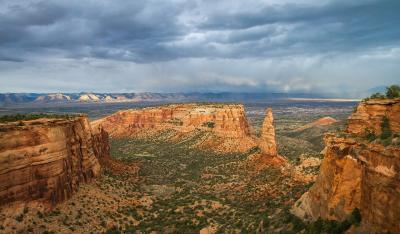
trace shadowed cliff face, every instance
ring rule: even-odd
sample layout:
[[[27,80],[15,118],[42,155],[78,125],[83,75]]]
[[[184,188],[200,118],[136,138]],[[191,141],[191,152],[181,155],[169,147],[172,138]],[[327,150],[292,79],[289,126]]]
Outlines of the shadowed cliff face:
[[[365,135],[364,129],[370,129],[377,133],[381,133],[381,123],[384,116],[388,119],[393,133],[399,133],[398,124],[400,118],[398,118],[400,100],[384,100],[380,101],[372,101],[365,103],[361,103],[356,112],[349,118],[348,135],[342,136],[336,136],[328,134],[325,138],[326,150],[325,157],[322,163],[320,173],[314,186],[297,201],[292,210],[294,214],[304,219],[316,220],[318,218],[343,220],[356,208],[361,209],[362,223],[355,231],[361,233],[383,233],[387,232],[400,233],[400,225],[399,221],[400,215],[400,146],[393,144],[385,147],[377,141],[371,142],[360,136]]]
[[[243,105],[227,104],[178,104],[158,107],[120,111],[107,117],[92,122],[93,127],[101,126],[114,138],[130,137],[134,136],[139,137],[155,135],[167,130],[173,130],[175,133],[174,137],[177,137],[194,133],[200,131],[207,135],[199,145],[202,148],[212,149],[217,151],[230,152],[244,152],[259,144],[258,140],[251,135],[249,126],[246,117]],[[276,155],[276,147],[273,124],[272,111],[270,110],[263,127],[264,131],[262,139],[264,147],[260,147],[269,155]]]
[[[86,117],[77,117],[71,120],[63,119],[41,119],[16,123],[0,124],[0,205],[16,202],[24,202],[37,201],[51,207],[68,198],[77,191],[81,183],[89,182],[93,178],[100,174],[100,165],[97,158],[107,157],[109,153],[107,147],[103,147],[108,141],[107,133],[99,129],[93,133]]]

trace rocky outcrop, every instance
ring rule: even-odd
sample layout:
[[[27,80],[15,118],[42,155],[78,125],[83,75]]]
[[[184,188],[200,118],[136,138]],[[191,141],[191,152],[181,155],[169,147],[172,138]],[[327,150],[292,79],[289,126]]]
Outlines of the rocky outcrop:
[[[170,105],[140,109],[135,109],[119,111],[112,115],[92,122],[93,127],[102,126],[111,136],[116,138],[136,136],[147,136],[159,133],[166,130],[173,130],[179,135],[186,135],[199,130],[203,132],[210,133],[218,138],[211,138],[203,139],[203,145],[212,148],[216,146],[226,151],[246,151],[257,144],[251,135],[245,114],[243,105],[229,104],[177,104],[175,105]]]
[[[339,136],[329,134],[325,136],[325,156],[321,165],[320,173],[313,187],[298,200],[292,210],[294,214],[304,219],[314,220],[318,218],[343,220],[356,208],[361,210],[362,221],[361,226],[353,230],[358,233],[400,233],[400,179],[400,147],[395,145],[385,146],[376,142],[371,142],[353,135],[364,134],[362,130],[366,128],[374,129],[376,133],[381,132],[380,125],[382,115],[395,122],[390,124],[393,131],[398,133],[400,131],[395,127],[397,119],[391,115],[398,115],[396,100],[382,100],[380,105],[377,101],[366,103],[361,103],[356,112],[350,118],[348,130],[351,134]]]
[[[209,133],[206,137],[201,139],[200,147],[217,151],[230,152],[244,152],[258,145],[264,155],[277,156],[277,147],[275,137],[275,130],[273,124],[273,117],[271,108],[267,110],[265,119],[263,124],[261,137],[258,139],[251,134],[243,105],[237,104],[201,104],[193,103],[191,104],[178,104],[138,109],[123,110],[101,119],[91,122],[93,128],[101,127],[110,134],[110,136],[115,138],[132,137],[147,137],[171,130],[176,133],[172,138],[187,136],[196,132]]]
[[[301,155],[299,164],[292,167],[292,170],[291,175],[294,181],[303,183],[307,183],[314,182],[316,179],[318,175],[319,169],[321,163],[321,159],[315,157],[311,157],[307,155]]]
[[[277,155],[277,146],[276,142],[275,131],[273,121],[274,121],[273,116],[272,109],[268,108],[266,111],[265,117],[263,123],[261,131],[261,136],[259,140],[259,146],[261,150],[264,154],[273,156]]]
[[[93,135],[87,117],[81,116],[70,119],[40,119],[28,121],[22,121],[15,123],[0,124],[0,205],[12,203],[27,203],[33,201],[38,202],[50,207],[69,198],[78,188],[81,183],[89,182],[100,173],[100,165],[97,157],[108,157],[108,148],[104,145],[107,141],[107,133],[100,128]]]
[[[390,125],[391,130],[395,132],[400,132],[400,99],[385,99],[381,100],[372,100],[361,102],[354,113],[349,117],[348,121],[348,125],[347,132],[360,136],[365,135],[368,130],[376,135],[381,135],[381,125],[384,118],[388,118]]]
[[[195,129],[200,129],[210,131],[218,135],[228,137],[243,137],[250,136],[249,127],[245,115],[244,109],[242,105],[224,105],[212,104],[208,105],[192,104],[181,104],[177,105],[170,105],[140,109],[123,110],[104,118],[92,122],[93,127],[100,125],[113,137],[123,137],[158,131],[168,129],[172,129],[183,132],[189,132]]]

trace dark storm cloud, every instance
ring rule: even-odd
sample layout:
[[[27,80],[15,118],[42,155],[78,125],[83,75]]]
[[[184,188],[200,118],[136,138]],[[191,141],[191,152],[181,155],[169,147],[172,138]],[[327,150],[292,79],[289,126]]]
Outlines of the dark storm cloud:
[[[13,48],[17,50],[22,49],[36,55],[51,50],[60,50],[72,57],[79,57],[88,56],[137,61],[164,58],[169,53],[157,44],[171,40],[185,33],[176,22],[176,17],[187,4],[168,4],[161,2],[154,4],[147,0],[145,4],[138,1],[64,1],[50,1],[12,2],[8,3],[0,8],[4,8],[0,12],[0,50],[5,49],[9,50]]]
[[[397,24],[400,20],[400,1],[394,0],[384,0],[386,1],[330,2],[323,4],[297,4],[291,3],[266,5],[262,8],[247,6],[243,11],[239,8],[230,11],[231,1],[223,2],[220,10],[213,10],[212,2],[171,1],[30,1],[10,2],[0,7],[0,50],[13,48],[16,54],[10,57],[18,57],[18,51],[23,50],[34,56],[54,49],[66,56],[75,58],[84,57],[93,57],[140,62],[152,62],[170,60],[183,57],[235,58],[277,56],[292,54],[345,51],[399,43],[400,29]]]
[[[392,0],[384,1],[349,1],[333,2],[321,5],[292,4],[272,5],[248,12],[235,12],[223,11],[212,14],[198,27],[204,30],[217,30],[230,32],[228,37],[219,43],[234,45],[238,43],[252,42],[237,47],[235,57],[245,56],[266,56],[305,53],[303,54],[329,52],[348,52],[378,46],[388,46],[400,43],[400,27],[397,26],[400,21],[400,1]],[[255,33],[249,33],[245,30],[269,25],[271,30],[259,31]],[[282,36],[281,40],[273,41],[274,37]]]
[[[400,55],[400,0],[252,0],[241,1],[187,0],[150,0],[144,1],[110,0],[5,0],[0,3],[0,91],[101,91],[208,91],[311,91],[328,88],[342,91],[346,86],[349,91],[356,82],[359,90],[379,85],[398,82]]]

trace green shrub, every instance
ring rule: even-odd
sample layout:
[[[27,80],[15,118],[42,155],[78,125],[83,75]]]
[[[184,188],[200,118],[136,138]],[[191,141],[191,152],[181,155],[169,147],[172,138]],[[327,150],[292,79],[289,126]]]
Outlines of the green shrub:
[[[362,219],[360,211],[358,208],[355,208],[352,212],[349,218],[349,222],[352,224],[358,224],[360,223]]]
[[[43,231],[43,234],[54,234],[54,232],[53,231],[49,231],[45,230],[47,231]]]
[[[362,100],[363,102],[368,101],[372,99],[384,99],[388,98],[389,99],[400,98],[400,86],[396,85],[392,85],[388,87],[386,87],[386,92],[385,94],[379,93],[375,93],[373,94],[369,97],[365,98]]]
[[[202,126],[210,128],[214,128],[215,127],[215,123],[211,121],[206,121],[208,122],[204,122],[202,125]]]
[[[392,136],[392,132],[390,128],[390,125],[389,120],[386,116],[384,117],[383,117],[381,125],[382,134],[381,134],[380,138],[383,140],[390,138]]]
[[[118,228],[114,226],[114,227],[111,228],[106,231],[106,234],[120,234],[121,233],[118,229]]]
[[[318,220],[310,224],[308,228],[306,233],[314,234],[325,233],[339,233],[337,234],[343,233],[351,227],[351,223],[347,220],[345,220],[341,222],[334,220],[322,220],[320,217]]]
[[[400,98],[400,86],[396,85],[392,85],[386,88],[386,97],[390,99],[396,98]]]
[[[366,133],[365,138],[370,142],[374,141],[377,138],[373,131],[369,130],[371,129],[366,129],[365,131]]]
[[[257,146],[252,147],[249,151],[249,154],[254,154],[262,151],[261,150],[258,146]]]
[[[19,222],[23,221],[24,215],[25,214],[21,214],[19,215],[15,218],[18,222]]]
[[[375,93],[371,95],[370,98],[371,99],[385,99],[386,98],[384,94],[379,93]]]
[[[381,139],[381,144],[384,146],[388,146],[392,144],[392,138],[390,137],[382,140]]]
[[[306,229],[306,233],[314,234],[325,233],[344,233],[353,225],[358,225],[361,221],[362,220],[360,210],[357,208],[355,208],[346,220],[342,221],[330,220],[323,220],[320,218],[316,221],[309,224]]]

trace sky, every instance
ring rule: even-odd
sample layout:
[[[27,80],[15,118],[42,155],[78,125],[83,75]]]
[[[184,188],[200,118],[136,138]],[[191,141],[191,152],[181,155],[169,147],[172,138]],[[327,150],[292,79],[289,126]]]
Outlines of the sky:
[[[400,83],[400,0],[262,0],[231,1],[223,0],[158,0],[135,1],[127,0],[0,0],[0,92],[211,92],[248,92],[333,93],[348,95],[365,92],[371,88]]]

